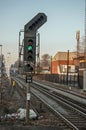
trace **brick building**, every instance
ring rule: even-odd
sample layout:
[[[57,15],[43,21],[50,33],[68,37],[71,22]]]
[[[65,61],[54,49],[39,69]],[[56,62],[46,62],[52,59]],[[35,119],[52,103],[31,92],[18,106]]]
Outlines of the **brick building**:
[[[67,64],[68,66],[68,71],[71,72],[75,72],[75,66],[77,66],[78,62],[77,64],[77,60],[74,60],[77,56],[76,52],[68,52],[70,53],[66,52],[57,52],[56,54],[52,59],[52,74],[56,74],[67,73]],[[68,55],[69,53],[69,57]]]

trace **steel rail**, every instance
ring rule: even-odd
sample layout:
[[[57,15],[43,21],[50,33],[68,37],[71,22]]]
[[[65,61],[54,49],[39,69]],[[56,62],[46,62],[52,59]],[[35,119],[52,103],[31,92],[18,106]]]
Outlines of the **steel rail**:
[[[79,113],[78,116],[80,114],[85,122],[86,124],[86,114],[85,114],[82,112],[78,110],[70,105],[66,103],[65,103],[59,99],[55,98],[57,97],[52,96],[52,95],[52,93],[49,94],[49,92],[45,92],[43,93],[48,93],[48,96],[51,96],[53,98],[55,99],[53,100],[58,100],[58,101],[63,103],[61,104],[65,104],[68,108],[69,106],[69,110],[72,109],[78,113]],[[81,122],[81,117],[77,117],[79,118],[78,121],[80,119]],[[41,86],[40,92],[41,90],[42,92],[42,88]],[[38,89],[38,84],[37,87],[36,89]],[[43,91],[47,91],[45,90],[44,90]],[[72,120],[70,119],[69,119],[68,120]],[[71,111],[71,113],[72,113],[72,112]],[[71,116],[72,116],[72,115],[71,114]],[[67,117],[66,116],[66,118],[67,118]],[[84,120],[84,118],[85,118],[85,119]],[[71,122],[72,121],[70,121],[70,122]],[[85,126],[86,128],[86,125]],[[77,125],[77,127],[78,127],[78,126]]]
[[[67,125],[75,130],[80,130],[75,126],[68,120],[61,114],[56,110],[54,110],[56,109],[47,102],[45,101],[47,100],[44,100],[36,93],[32,91],[33,94],[37,97],[45,104],[50,108],[51,108],[52,111],[56,113],[54,114],[58,114],[56,115],[59,116]]]
[[[76,130],[80,130],[75,126],[68,120],[56,110],[55,109],[54,107],[49,104],[47,104],[49,103],[45,101],[41,98],[39,97],[37,93],[34,93],[32,90],[32,92],[36,97],[40,98],[41,101],[43,102],[56,113],[66,124],[70,126],[70,128]],[[25,83],[24,82],[20,80],[16,80],[19,84],[19,81],[21,85],[22,84],[22,82],[25,87]],[[44,96],[45,96],[45,95],[44,94]]]
[[[64,104],[69,107],[71,107],[68,109],[72,108],[70,109],[74,109],[74,111],[76,111],[82,115],[83,114],[83,117],[85,115],[86,118],[86,114],[84,114],[78,110],[73,107],[72,106],[67,104],[68,103],[65,103],[62,101],[60,101],[60,98],[59,101],[60,102],[62,102],[63,105]],[[48,99],[50,95],[51,96],[54,100],[58,100],[57,99],[54,94],[53,96],[51,92],[49,95],[49,91],[48,91],[46,90],[48,90],[50,89],[45,90],[47,91],[47,92],[40,92],[43,93],[47,93],[48,95]],[[37,88],[35,89],[38,89],[38,86],[41,86],[41,90],[39,91],[43,91],[46,89],[42,90],[42,86],[45,86],[43,85],[38,85],[37,83]],[[52,105],[51,108],[53,108],[52,111],[54,109],[56,111],[54,107]],[[71,125],[72,123],[67,119],[67,118],[65,119],[69,121],[67,122],[70,122]],[[74,124],[73,126],[77,129],[78,129]],[[49,106],[51,105],[47,103],[49,102],[46,103],[44,103],[49,105]],[[37,92],[35,96],[38,96]],[[42,99],[39,97],[42,101],[44,99]],[[62,116],[64,117],[63,114]],[[44,101],[46,102],[46,100]],[[23,82],[23,81],[22,80],[22,82]]]
[[[83,102],[78,102],[78,101],[71,98],[72,97],[67,96],[67,94],[65,93],[68,93],[62,90],[58,91],[58,89],[52,88],[50,85],[49,87],[47,83],[47,85],[42,83],[39,83],[35,81],[32,82],[34,83],[41,86],[43,88],[49,90],[47,91],[51,91],[51,93],[58,97],[60,99],[68,103],[74,107],[75,107],[84,113],[86,113],[86,105],[84,104],[81,103]],[[73,95],[72,93],[71,95]]]

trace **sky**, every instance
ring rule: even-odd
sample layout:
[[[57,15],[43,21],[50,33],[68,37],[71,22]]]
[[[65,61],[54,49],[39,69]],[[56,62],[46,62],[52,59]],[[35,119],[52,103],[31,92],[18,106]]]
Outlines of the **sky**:
[[[76,43],[77,45],[76,36],[76,31],[79,30],[80,30],[81,40],[84,35],[85,13],[85,0],[0,0],[0,45],[2,45],[2,51],[5,56],[5,58],[10,51],[11,57],[11,61],[12,63],[16,61],[18,58],[18,51],[19,31],[24,29],[24,25],[29,22],[32,18],[40,12],[42,12],[46,14],[47,16],[47,22],[43,25],[37,30],[40,34],[40,54],[42,55],[47,53],[48,54],[51,56],[54,56],[57,52],[62,51],[72,51],[76,50]],[[22,35],[22,39],[20,40],[23,40],[23,32]]]

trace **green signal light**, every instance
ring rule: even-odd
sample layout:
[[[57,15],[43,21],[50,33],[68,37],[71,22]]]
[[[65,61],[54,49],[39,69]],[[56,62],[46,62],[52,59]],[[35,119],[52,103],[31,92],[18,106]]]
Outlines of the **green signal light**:
[[[32,45],[28,45],[27,49],[29,50],[27,51],[31,51],[33,49]]]

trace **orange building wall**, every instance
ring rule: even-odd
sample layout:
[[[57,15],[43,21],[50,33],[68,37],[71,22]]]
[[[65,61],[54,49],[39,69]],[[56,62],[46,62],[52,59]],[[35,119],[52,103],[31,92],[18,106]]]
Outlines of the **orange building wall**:
[[[52,73],[55,74],[56,73],[57,75],[57,65],[58,65],[57,61],[52,61]]]
[[[52,61],[52,73],[54,74],[58,74],[58,66],[61,65],[67,65],[67,60],[59,60],[57,61]],[[69,63],[69,65],[74,65],[74,60],[70,60]]]

